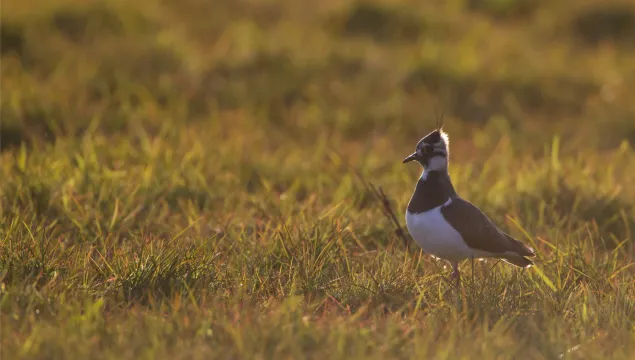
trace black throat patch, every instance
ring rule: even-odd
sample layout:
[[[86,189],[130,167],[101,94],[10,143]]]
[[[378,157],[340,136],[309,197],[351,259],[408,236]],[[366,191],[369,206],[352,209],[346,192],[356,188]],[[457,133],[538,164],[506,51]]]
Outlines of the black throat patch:
[[[455,190],[451,182],[449,175],[446,171],[430,171],[425,179],[419,179],[414,192],[409,202],[407,210],[411,213],[421,213],[427,211],[443,204],[450,198],[457,195]]]

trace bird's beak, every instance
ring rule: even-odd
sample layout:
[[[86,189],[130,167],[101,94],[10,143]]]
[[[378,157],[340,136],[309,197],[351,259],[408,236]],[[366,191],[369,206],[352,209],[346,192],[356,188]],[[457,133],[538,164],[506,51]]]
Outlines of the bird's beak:
[[[403,164],[410,162],[414,160],[416,160],[417,156],[416,152],[414,153],[413,153],[404,159],[402,163],[405,163]]]

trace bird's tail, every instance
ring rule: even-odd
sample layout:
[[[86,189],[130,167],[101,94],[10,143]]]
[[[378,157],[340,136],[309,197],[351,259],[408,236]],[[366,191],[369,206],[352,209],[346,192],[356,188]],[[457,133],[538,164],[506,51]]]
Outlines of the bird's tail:
[[[519,267],[528,268],[535,264],[530,260],[526,257],[535,257],[536,255],[535,250],[531,247],[514,238],[507,234],[505,234],[512,246],[512,251],[516,253],[516,255],[508,256],[501,259],[504,261]]]
[[[528,268],[535,264],[530,260],[522,256],[509,256],[501,259],[506,262],[522,268]]]
[[[514,238],[509,235],[505,234],[509,241],[512,243],[513,247],[513,251],[517,253],[519,256],[524,257],[532,257],[536,256],[535,250],[531,247]]]

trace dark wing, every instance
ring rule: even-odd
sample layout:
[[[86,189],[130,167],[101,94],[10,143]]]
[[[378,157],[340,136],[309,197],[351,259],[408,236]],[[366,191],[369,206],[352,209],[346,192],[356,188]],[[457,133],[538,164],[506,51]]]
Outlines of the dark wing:
[[[461,235],[470,248],[482,250],[495,254],[503,254],[507,252],[514,252],[521,256],[534,256],[535,254],[532,248],[511,237],[502,231],[479,209],[469,202],[459,197],[453,197],[450,204],[441,208],[441,212],[445,218]]]

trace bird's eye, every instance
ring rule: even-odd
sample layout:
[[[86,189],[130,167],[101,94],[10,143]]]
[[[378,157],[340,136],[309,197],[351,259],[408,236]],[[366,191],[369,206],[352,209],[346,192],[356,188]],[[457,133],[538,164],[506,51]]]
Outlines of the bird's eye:
[[[423,148],[423,152],[426,153],[431,153],[433,150],[433,146],[431,145],[425,145]]]

